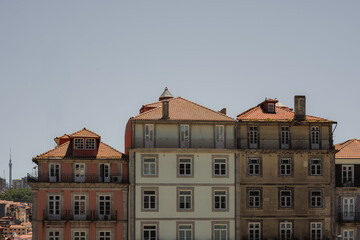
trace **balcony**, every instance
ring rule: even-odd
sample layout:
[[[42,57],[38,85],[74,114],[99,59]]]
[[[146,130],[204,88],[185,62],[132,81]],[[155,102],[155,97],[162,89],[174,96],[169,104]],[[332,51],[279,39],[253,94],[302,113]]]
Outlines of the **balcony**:
[[[360,212],[346,213],[340,212],[342,213],[338,213],[338,222],[341,223],[359,222],[360,222]]]
[[[28,179],[28,182],[39,183],[126,183],[128,182],[123,179],[122,179],[121,175],[113,175],[109,177],[105,177],[100,175],[101,174],[88,174],[82,177],[77,177],[73,174],[62,174],[59,176],[50,176],[52,177],[39,175],[40,176],[34,176],[30,174],[27,175]]]
[[[114,221],[118,220],[118,215],[117,211],[113,211],[112,214],[103,216],[97,215],[95,210],[87,211],[89,212],[85,215],[81,216],[77,215],[74,215],[72,211],[68,210],[64,210],[61,215],[49,215],[45,209],[43,212],[43,220],[50,221]]]

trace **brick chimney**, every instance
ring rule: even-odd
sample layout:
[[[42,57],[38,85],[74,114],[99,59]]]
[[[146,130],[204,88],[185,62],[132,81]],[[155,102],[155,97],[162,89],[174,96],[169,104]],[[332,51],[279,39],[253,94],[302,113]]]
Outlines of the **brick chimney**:
[[[226,115],[227,111],[227,109],[226,108],[222,108],[219,112]]]
[[[304,95],[298,95],[294,96],[294,107],[295,111],[294,120],[300,121],[304,121],[306,118],[306,99]]]

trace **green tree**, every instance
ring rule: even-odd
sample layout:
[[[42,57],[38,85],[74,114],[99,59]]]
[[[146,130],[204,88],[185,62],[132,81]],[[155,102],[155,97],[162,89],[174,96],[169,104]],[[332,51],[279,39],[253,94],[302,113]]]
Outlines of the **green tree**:
[[[17,202],[25,202],[30,203],[32,200],[31,189],[22,188],[20,189],[8,189],[4,194],[0,195],[0,199],[5,200]]]

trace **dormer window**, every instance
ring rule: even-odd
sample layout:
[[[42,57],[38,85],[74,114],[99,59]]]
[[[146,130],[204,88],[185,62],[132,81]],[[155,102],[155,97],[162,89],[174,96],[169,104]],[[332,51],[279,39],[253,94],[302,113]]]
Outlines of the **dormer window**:
[[[95,148],[95,139],[91,138],[90,139],[86,139],[86,143],[85,146],[87,150],[94,150]]]
[[[74,141],[74,149],[80,149],[80,150],[84,149],[84,139],[80,138],[75,138]]]
[[[275,112],[275,104],[273,103],[268,103],[268,112]]]

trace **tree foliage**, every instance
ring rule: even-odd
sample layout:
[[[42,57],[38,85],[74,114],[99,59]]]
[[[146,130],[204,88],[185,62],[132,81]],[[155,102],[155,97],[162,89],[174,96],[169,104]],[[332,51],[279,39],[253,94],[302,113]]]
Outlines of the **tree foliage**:
[[[4,194],[0,195],[0,199],[5,200],[17,202],[22,202],[31,203],[32,200],[31,189],[21,188],[19,189],[8,189]]]

